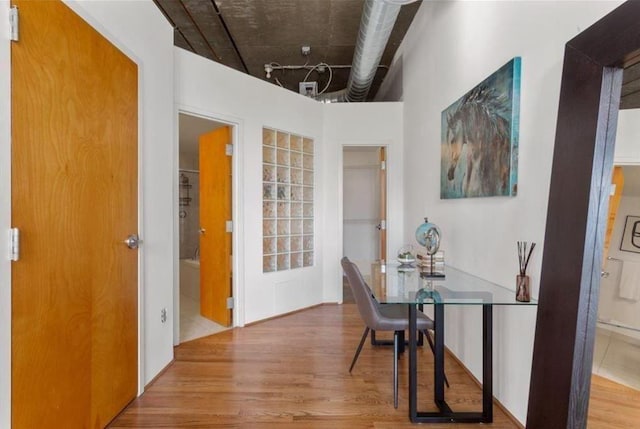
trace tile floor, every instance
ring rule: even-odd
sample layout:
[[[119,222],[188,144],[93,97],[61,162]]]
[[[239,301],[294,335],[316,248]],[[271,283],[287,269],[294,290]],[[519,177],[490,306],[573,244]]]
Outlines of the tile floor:
[[[199,313],[199,302],[186,295],[180,294],[180,343],[210,335],[229,329],[203,317]]]
[[[613,331],[609,329],[598,326],[596,333],[596,337],[593,361],[593,373],[640,391],[640,340],[624,334],[622,330],[618,331]]]

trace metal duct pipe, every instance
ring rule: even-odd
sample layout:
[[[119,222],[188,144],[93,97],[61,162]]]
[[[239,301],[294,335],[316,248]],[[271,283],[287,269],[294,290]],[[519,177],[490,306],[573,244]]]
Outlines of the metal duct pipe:
[[[351,71],[346,89],[320,95],[316,99],[323,102],[362,102],[366,100],[382,56],[402,5],[411,3],[417,0],[365,0]]]

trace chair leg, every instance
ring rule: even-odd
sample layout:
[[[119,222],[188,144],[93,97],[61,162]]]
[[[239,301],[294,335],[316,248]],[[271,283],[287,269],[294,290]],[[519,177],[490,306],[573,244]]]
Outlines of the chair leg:
[[[426,337],[433,354],[435,355],[435,349],[432,338],[428,330],[425,330],[424,333]],[[448,389],[450,386],[448,380],[445,373],[444,378],[444,380],[447,387]]]
[[[393,367],[394,399],[394,408],[398,408],[398,358],[399,340],[399,336],[397,330],[394,334],[394,350],[393,363]]]
[[[350,368],[349,369],[349,373],[351,373],[354,366],[358,358],[364,343],[369,332],[369,328],[367,327],[366,326],[362,337],[351,364]]]

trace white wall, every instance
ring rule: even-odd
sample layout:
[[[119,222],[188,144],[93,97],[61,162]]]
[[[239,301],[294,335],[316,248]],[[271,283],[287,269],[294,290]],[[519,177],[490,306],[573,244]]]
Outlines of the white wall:
[[[324,276],[324,302],[342,302],[342,269],[339,262],[343,254],[342,187],[342,146],[387,146],[387,254],[391,255],[402,246],[404,221],[403,214],[404,195],[403,190],[403,134],[402,123],[403,103],[344,103],[342,104],[324,104],[324,120],[325,152],[324,169],[325,243],[323,250],[325,261],[323,276]]]
[[[533,295],[537,298],[546,220],[546,214],[564,48],[566,42],[617,6],[620,2],[586,2],[484,1],[480,2],[423,2],[396,56],[390,75],[403,81],[404,127],[405,238],[410,240],[422,217],[426,215],[442,228],[447,263],[513,289],[517,270],[516,241],[522,240],[539,243],[533,255],[529,273],[532,277]],[[522,89],[521,94],[518,196],[511,198],[498,197],[457,200],[439,200],[441,111],[516,55],[522,57]],[[526,416],[536,308],[507,308],[494,309],[494,395],[522,422]],[[481,317],[478,309],[448,309],[446,343],[480,379],[481,357],[477,326]],[[383,83],[380,98],[398,96],[398,84],[392,79]]]
[[[322,126],[323,118],[322,104],[231,69],[175,47],[175,102],[178,110],[214,118],[219,121],[236,124],[235,152],[234,169],[238,199],[234,213],[235,225],[234,234],[240,234],[241,240],[234,254],[235,259],[234,276],[237,272],[235,294],[237,301],[234,316],[237,326],[320,303],[323,298],[322,268],[323,264],[323,175],[322,168],[325,151]],[[315,265],[312,267],[264,274],[262,270],[262,126],[274,128],[315,139],[315,244]],[[173,167],[176,175],[177,163]]]
[[[187,152],[180,152],[179,157],[179,169],[199,170],[199,158],[197,153]]]
[[[627,109],[619,111],[614,158],[615,163],[621,165],[640,165],[640,112],[636,109]]]
[[[142,198],[140,205],[140,233],[145,242],[141,255],[142,271],[140,275],[142,332],[141,336],[140,387],[152,379],[173,357],[171,311],[167,323],[160,323],[160,308],[172,309],[172,270],[173,252],[171,232],[173,225],[173,202],[171,192],[173,180],[170,174],[173,156],[173,30],[151,0],[131,2],[96,1],[77,2],[66,1],[70,7],[138,64],[139,72],[139,147],[139,191]],[[0,179],[0,230],[5,231],[9,226],[10,201],[8,191],[10,185],[9,170],[9,104],[8,73],[9,55],[7,37],[7,2],[3,0],[0,4],[0,65],[3,69],[0,78]],[[0,383],[0,426],[9,428],[10,396],[9,378],[10,374],[10,283],[9,266],[3,254],[0,258]]]

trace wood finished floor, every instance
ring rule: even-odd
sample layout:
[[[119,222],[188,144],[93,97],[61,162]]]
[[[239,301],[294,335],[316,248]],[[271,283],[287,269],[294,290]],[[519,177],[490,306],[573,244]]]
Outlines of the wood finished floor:
[[[387,347],[373,347],[367,342],[352,375],[347,371],[363,328],[354,304],[320,306],[289,315],[185,343],[175,349],[175,362],[137,399],[112,423],[111,428],[369,428],[387,429],[416,426],[408,422],[408,407],[407,384],[408,356],[402,356],[399,363],[400,385],[398,410],[393,408],[392,387],[392,350]],[[640,393],[601,379],[593,388],[589,428],[633,427],[639,420],[637,408]],[[446,390],[448,403],[456,410],[476,410],[481,408],[481,390],[453,359],[447,359],[446,372],[452,388]],[[433,386],[431,351],[426,347],[420,350],[419,401],[427,405]],[[517,427],[499,408],[494,406],[494,423],[482,427],[509,428]],[[624,424],[616,407],[624,407],[633,419]],[[435,424],[427,427],[437,429],[470,427],[469,425]]]
[[[112,423],[111,428],[234,428],[238,427],[263,428],[395,428],[409,426],[407,384],[408,356],[402,356],[399,363],[400,385],[398,410],[393,408],[392,373],[392,350],[388,347],[373,347],[367,342],[352,374],[348,373],[349,364],[362,333],[363,325],[353,304],[320,306],[289,315],[182,344],[175,349],[175,362],[136,400]],[[454,409],[481,409],[481,391],[459,366],[449,358],[446,371],[451,387],[447,392],[447,399]],[[418,353],[421,359],[420,390],[422,399],[431,396],[433,379],[431,351],[426,347]],[[494,428],[517,427],[496,407]],[[432,425],[433,428],[455,428],[455,425]]]
[[[596,375],[592,375],[592,380],[588,422],[588,429],[632,429],[640,427],[640,391],[631,388]]]

